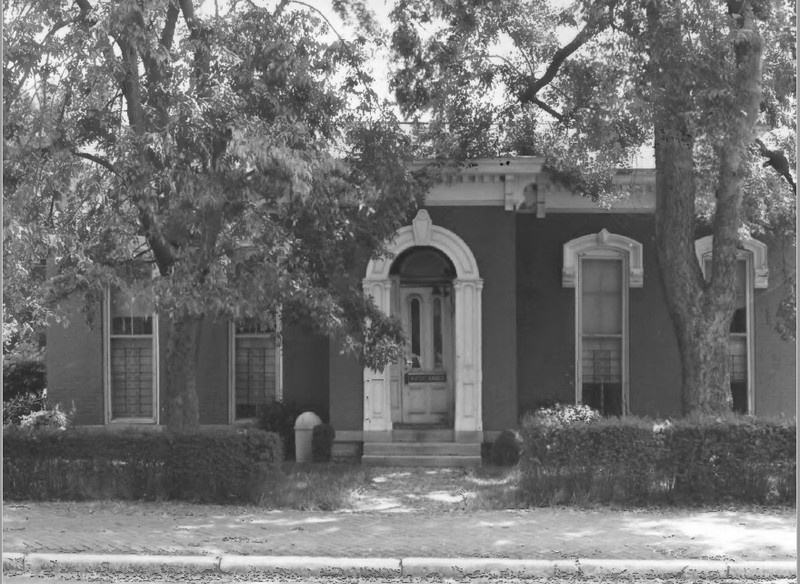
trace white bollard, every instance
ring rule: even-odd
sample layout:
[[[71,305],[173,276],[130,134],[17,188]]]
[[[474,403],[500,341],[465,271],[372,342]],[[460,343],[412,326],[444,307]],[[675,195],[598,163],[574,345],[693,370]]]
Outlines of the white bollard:
[[[295,440],[296,462],[312,462],[312,438],[313,428],[318,425],[322,424],[322,420],[314,413],[309,411],[303,413],[297,417],[294,428],[295,430]]]

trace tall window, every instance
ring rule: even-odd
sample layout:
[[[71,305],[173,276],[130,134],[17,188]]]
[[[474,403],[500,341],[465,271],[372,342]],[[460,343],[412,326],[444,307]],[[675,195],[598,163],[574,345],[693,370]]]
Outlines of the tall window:
[[[279,340],[279,330],[268,328],[254,320],[242,320],[231,326],[231,402],[230,406],[231,421],[255,418],[258,406],[272,399],[281,399],[281,354]]]
[[[108,294],[106,316],[106,352],[107,420],[112,421],[139,422],[155,422],[157,418],[158,357],[157,344],[157,320],[151,304],[135,293],[110,290]]]
[[[767,288],[767,252],[766,245],[755,240],[745,240],[737,255],[736,277],[735,281],[736,291],[734,313],[730,326],[729,349],[731,379],[730,383],[733,411],[743,414],[755,413],[754,403],[753,346],[753,304],[754,288]],[[709,278],[712,270],[713,238],[709,236],[695,241],[695,249],[705,277]]]
[[[603,231],[575,239],[564,245],[563,287],[575,287],[576,365],[576,402],[588,405],[607,415],[623,416],[628,411],[628,293],[629,287],[641,287],[643,283],[642,246],[633,239]]]
[[[580,274],[580,289],[581,319],[578,343],[581,362],[581,402],[608,415],[622,416],[623,411],[622,387],[623,355],[623,330],[625,326],[623,315],[623,282],[622,273],[623,261],[619,259],[581,259]]]

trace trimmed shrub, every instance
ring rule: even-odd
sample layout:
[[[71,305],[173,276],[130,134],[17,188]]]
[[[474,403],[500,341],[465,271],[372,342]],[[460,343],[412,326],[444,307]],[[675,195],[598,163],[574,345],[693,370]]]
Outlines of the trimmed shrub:
[[[671,423],[632,417],[562,425],[543,423],[534,416],[528,416],[522,426],[523,448],[520,465],[522,498],[529,505],[546,505],[566,503],[613,502],[631,504],[704,504],[730,502],[769,504],[793,504],[795,495],[795,422],[735,417],[729,419],[683,420]]]
[[[43,410],[46,406],[46,399],[42,394],[24,393],[16,396],[7,401],[3,401],[3,425],[14,424],[19,424],[21,419],[29,414]]]
[[[272,472],[280,472],[276,463],[281,460],[281,446],[279,436],[258,430],[222,429],[204,429],[195,433],[179,433],[133,430],[100,431],[83,428],[71,428],[64,431],[43,430],[35,432],[14,426],[4,427],[3,460],[3,488],[6,499],[60,500],[113,499],[145,500],[177,500],[222,503],[258,502],[265,478]]]
[[[46,387],[47,382],[45,362],[42,356],[24,356],[20,357],[13,355],[4,357],[3,368],[3,392],[4,408],[9,400],[30,393],[41,395]]]
[[[516,465],[519,461],[522,443],[522,438],[518,431],[511,429],[507,429],[500,433],[492,445],[489,457],[491,463],[500,466],[511,466]]]
[[[316,425],[312,430],[312,460],[315,462],[327,462],[331,461],[333,443],[335,438],[335,430],[331,424],[327,423]]]
[[[285,460],[295,460],[295,435],[294,426],[296,418],[304,411],[291,402],[286,402],[279,400],[272,400],[264,404],[258,405],[256,411],[257,427],[262,430],[279,434],[283,444],[283,456]]]

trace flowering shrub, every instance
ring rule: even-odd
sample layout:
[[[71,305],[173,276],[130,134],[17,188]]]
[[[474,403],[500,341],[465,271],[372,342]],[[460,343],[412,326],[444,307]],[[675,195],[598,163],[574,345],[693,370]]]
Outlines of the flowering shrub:
[[[547,427],[561,427],[570,425],[576,423],[585,423],[594,422],[602,419],[602,415],[597,411],[586,405],[580,404],[558,404],[551,407],[541,408],[531,413],[526,414],[525,419],[522,423],[531,423]]]
[[[70,425],[75,413],[74,403],[70,412],[64,412],[60,410],[59,403],[52,409],[44,409],[32,412],[21,417],[19,423],[20,427],[31,430],[64,430]]]
[[[19,424],[22,418],[32,413],[45,409],[46,405],[46,399],[42,394],[28,393],[23,393],[3,402],[3,425],[14,424]]]

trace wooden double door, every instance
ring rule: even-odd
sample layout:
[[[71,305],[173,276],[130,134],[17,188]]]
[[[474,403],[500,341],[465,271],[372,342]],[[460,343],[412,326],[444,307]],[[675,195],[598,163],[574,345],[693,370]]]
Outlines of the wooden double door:
[[[433,424],[451,426],[454,412],[453,377],[454,367],[453,292],[451,283],[432,285],[400,285],[399,290],[399,311],[407,341],[405,360],[398,365],[400,392],[399,422],[406,424]]]

